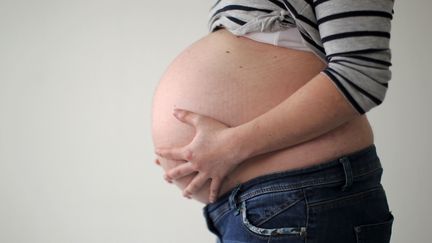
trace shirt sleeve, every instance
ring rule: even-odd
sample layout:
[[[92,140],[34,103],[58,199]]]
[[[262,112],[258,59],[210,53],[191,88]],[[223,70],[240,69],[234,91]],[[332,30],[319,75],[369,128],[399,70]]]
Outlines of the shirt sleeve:
[[[383,102],[391,76],[391,61],[390,38],[391,22],[394,12],[393,8],[394,0],[314,0],[313,7],[316,16],[321,40],[323,44],[328,64],[321,72],[329,77],[353,107],[362,115]]]

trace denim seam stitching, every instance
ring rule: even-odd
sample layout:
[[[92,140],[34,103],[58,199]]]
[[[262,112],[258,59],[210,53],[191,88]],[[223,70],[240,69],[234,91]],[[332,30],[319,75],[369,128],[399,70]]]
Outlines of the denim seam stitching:
[[[300,174],[303,172],[310,173],[322,170],[332,169],[336,168],[341,165],[340,164],[339,159],[336,159],[336,160],[326,163],[319,164],[315,166],[313,170],[309,169],[296,169],[293,171],[283,172],[279,172],[271,173],[266,175],[260,176],[252,180],[252,181],[259,178],[262,178],[262,182],[261,180],[260,183],[265,183],[273,180],[282,178],[286,176],[291,176]],[[367,165],[366,167],[361,167],[357,170],[361,173],[366,170],[368,170],[374,167],[380,168],[382,167],[379,158],[375,158],[371,159],[364,159],[365,161],[363,162],[373,162],[375,163],[371,165]],[[351,161],[354,161],[362,159],[362,156],[358,157],[351,157],[353,156],[349,154],[345,156]],[[269,178],[270,176],[274,176],[274,178]],[[352,166],[355,167],[357,166]]]
[[[280,214],[286,210],[290,208],[298,203],[304,199],[300,198],[296,200],[290,204],[279,210],[271,216],[261,221],[254,226],[260,227],[263,224],[267,222]]]
[[[334,199],[326,200],[314,203],[311,203],[310,206],[313,207],[318,206],[324,204],[328,204],[328,203],[340,201],[353,198],[359,196],[364,195],[362,194],[367,194],[367,193],[379,190],[383,189],[382,188],[382,186],[378,186],[364,191],[348,195],[343,197],[338,197],[340,198]]]
[[[306,210],[306,226],[305,224],[306,229],[306,233],[304,237],[304,239],[305,243],[307,243],[308,239],[307,241],[308,236],[309,224],[309,202],[307,198],[306,191],[303,189],[302,189],[304,197]]]
[[[218,213],[214,218],[214,220],[213,218],[214,224],[215,224],[221,220],[225,215],[227,215],[231,209],[228,207],[229,208],[224,208],[222,212]]]
[[[308,186],[325,185],[345,181],[345,177],[344,179],[334,180],[328,180],[330,179],[337,178],[335,177],[329,177],[325,178],[324,177],[320,178],[314,179],[300,183],[284,185],[278,185],[277,187],[273,186],[270,186],[254,190],[255,191],[245,193],[245,194],[239,196],[240,201],[239,202],[250,199],[256,196],[268,193],[288,191],[289,190],[301,189]],[[354,178],[359,178],[373,173],[378,170],[382,168],[383,167],[378,167],[374,169],[362,174],[358,174],[355,176],[352,177]]]
[[[268,240],[269,236],[267,235],[262,235],[258,233],[254,232],[245,224],[243,219],[241,219],[240,218],[241,224],[245,230],[247,232],[253,236],[263,240]],[[305,227],[296,227],[301,230],[300,231],[300,232],[295,234],[278,234],[277,236],[273,236],[273,237],[282,238],[286,238],[299,237],[301,233],[300,233],[302,229],[303,228]],[[239,216],[239,217],[243,217],[242,214],[247,212],[243,212],[246,210],[244,206],[244,202],[242,202],[242,204],[240,207],[241,213]],[[252,225],[254,227],[261,228],[259,227]],[[265,229],[264,227],[263,229]]]
[[[326,181],[329,179],[329,177],[323,178],[314,179],[301,183],[293,184],[278,186],[278,190],[273,190],[275,186],[270,186],[266,188],[262,189],[258,189],[254,191],[246,193],[242,195],[239,195],[239,199],[238,204],[245,200],[247,200],[260,195],[268,193],[288,191],[291,190],[300,189],[311,186],[322,185],[326,185],[338,183],[345,181],[343,179]],[[220,220],[220,218],[230,211],[230,209],[225,208],[222,210],[219,209],[225,205],[223,204],[210,212],[209,214],[213,219],[215,223]],[[356,179],[373,173],[383,168],[380,166],[375,168],[364,173],[360,173],[354,176]],[[215,213],[213,212],[220,210],[222,213]],[[330,179],[335,178],[337,177],[330,177]],[[327,181],[325,184],[321,182]],[[358,171],[364,171],[363,169]]]

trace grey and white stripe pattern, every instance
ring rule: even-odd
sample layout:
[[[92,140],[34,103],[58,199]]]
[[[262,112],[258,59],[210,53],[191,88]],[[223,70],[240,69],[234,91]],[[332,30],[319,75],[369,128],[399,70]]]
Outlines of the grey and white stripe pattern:
[[[328,76],[359,114],[363,114],[382,103],[388,88],[388,83],[391,78],[391,56],[390,41],[391,21],[393,17],[394,0],[218,0],[210,10],[209,27],[211,32],[223,27],[236,35],[243,35],[250,32],[271,32],[287,28],[297,27],[306,43],[320,58],[329,65],[321,72]]]

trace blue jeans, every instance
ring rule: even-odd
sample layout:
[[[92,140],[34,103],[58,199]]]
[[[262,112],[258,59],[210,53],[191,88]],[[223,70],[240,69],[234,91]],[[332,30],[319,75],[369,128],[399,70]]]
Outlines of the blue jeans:
[[[381,184],[381,178],[383,171],[381,164],[376,152],[376,148],[374,144],[363,149],[346,155],[333,160],[303,168],[269,174],[252,179],[239,185],[223,195],[215,202],[206,205],[203,210],[208,229],[217,236],[217,243],[266,243],[270,242],[299,243],[389,243],[392,229],[393,216],[388,206],[385,190]]]

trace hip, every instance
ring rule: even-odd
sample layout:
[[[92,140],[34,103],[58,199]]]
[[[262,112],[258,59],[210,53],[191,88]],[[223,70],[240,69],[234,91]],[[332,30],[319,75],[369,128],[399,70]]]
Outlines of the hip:
[[[239,183],[243,183],[256,177],[262,176],[267,174],[304,168],[310,166],[321,164],[339,157],[343,155],[358,151],[372,145],[374,141],[372,129],[365,114],[352,120],[320,136],[305,142],[289,147],[257,156],[249,159],[241,163],[227,178],[222,186],[221,193],[222,194],[230,190]]]
[[[203,210],[209,230],[215,234],[221,242],[279,242],[292,243],[309,242],[358,243],[363,242],[388,243],[390,239],[393,217],[389,209],[384,188],[381,184],[383,169],[376,153],[375,145],[374,144],[355,152],[341,156],[326,163],[288,171],[274,173],[258,177],[240,184],[220,197],[216,202],[206,205]]]

